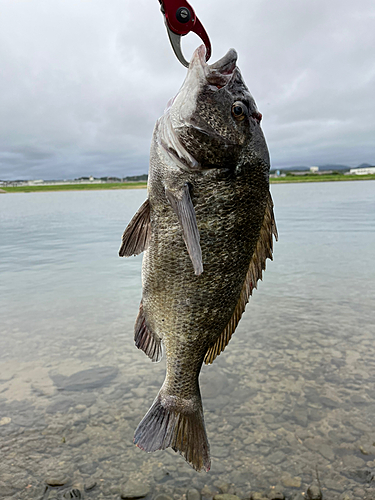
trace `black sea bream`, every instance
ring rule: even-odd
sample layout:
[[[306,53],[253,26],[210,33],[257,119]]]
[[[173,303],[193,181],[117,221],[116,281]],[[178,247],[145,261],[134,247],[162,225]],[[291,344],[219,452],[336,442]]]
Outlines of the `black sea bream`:
[[[261,278],[267,258],[272,259],[273,236],[277,238],[272,199],[269,190],[269,153],[260,125],[261,117],[236,65],[237,55],[233,49],[214,65],[206,65],[205,50],[203,45],[195,51],[185,80],[177,96],[169,102],[164,115],[157,121],[152,140],[147,198],[124,232],[120,256],[130,256],[144,251],[142,274],[143,294],[135,329],[135,344],[154,361],[161,360],[163,343],[167,361],[167,371],[164,383],[150,409],[136,429],[134,440],[137,446],[148,452],[170,447],[182,454],[195,470],[210,469],[209,445],[206,434],[198,378],[203,362],[209,364],[224,350],[234,332],[257,281]]]

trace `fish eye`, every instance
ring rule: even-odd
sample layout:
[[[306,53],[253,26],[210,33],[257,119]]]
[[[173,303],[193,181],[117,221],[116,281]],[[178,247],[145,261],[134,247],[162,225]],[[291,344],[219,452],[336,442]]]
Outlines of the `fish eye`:
[[[245,105],[240,101],[236,101],[232,106],[232,110],[231,108],[232,115],[235,119],[240,121],[244,119],[245,118],[247,109]]]

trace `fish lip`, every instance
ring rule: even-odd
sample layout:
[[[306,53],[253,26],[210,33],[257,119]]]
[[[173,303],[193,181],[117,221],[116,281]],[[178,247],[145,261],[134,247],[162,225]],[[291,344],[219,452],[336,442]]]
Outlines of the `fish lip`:
[[[201,67],[205,69],[208,65],[205,58],[206,53],[206,49],[204,43],[197,48],[193,54],[189,67],[193,65],[196,61],[200,63]]]
[[[214,63],[210,65],[207,64],[205,59],[206,51],[205,46],[201,44],[194,53],[189,66],[189,70],[196,66],[199,66],[208,84],[221,88],[225,86],[229,83],[233,76],[237,67],[236,65],[237,57],[237,53],[234,49],[230,49],[224,56]]]
[[[233,73],[236,66],[238,55],[235,49],[231,48],[224,56],[214,63],[210,65],[206,65],[212,70],[217,71],[224,75],[228,75]]]

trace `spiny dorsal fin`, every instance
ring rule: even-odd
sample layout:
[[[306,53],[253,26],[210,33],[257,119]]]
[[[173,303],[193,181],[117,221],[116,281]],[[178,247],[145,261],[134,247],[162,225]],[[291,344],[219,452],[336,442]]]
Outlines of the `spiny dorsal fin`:
[[[142,252],[148,247],[151,236],[150,209],[150,204],[148,199],[145,201],[130,221],[122,236],[122,243],[118,254],[122,257],[128,257],[133,255],[137,255]]]
[[[135,325],[134,332],[134,336],[135,344],[137,348],[143,350],[148,357],[154,362],[159,362],[162,358],[162,353],[161,338],[156,334],[150,330],[146,324],[142,302],[141,302],[137,319]]]
[[[206,364],[211,364],[214,360],[225,348],[229,342],[239,322],[252,293],[253,289],[257,287],[257,281],[262,278],[262,272],[266,267],[266,259],[268,258],[272,260],[273,236],[277,242],[278,236],[273,209],[273,202],[270,194],[269,194],[263,222],[255,251],[250,262],[249,268],[245,279],[238,303],[228,324],[214,345],[209,348],[205,356],[204,360]]]

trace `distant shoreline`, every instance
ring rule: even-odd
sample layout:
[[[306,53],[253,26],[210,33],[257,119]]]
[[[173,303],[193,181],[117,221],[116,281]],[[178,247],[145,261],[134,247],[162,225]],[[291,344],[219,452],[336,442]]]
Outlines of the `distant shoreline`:
[[[104,190],[127,189],[142,189],[147,187],[147,181],[142,182],[128,182],[106,183],[91,183],[83,184],[85,183],[69,184],[33,185],[13,186],[2,186],[0,189],[7,193],[36,192],[66,191],[89,190]]]
[[[90,190],[137,189],[143,189],[147,188],[147,182],[118,182],[120,183],[84,184],[68,184],[31,186],[27,185],[23,186],[1,186],[0,193],[17,193],[40,192]],[[364,175],[360,175],[324,174],[320,175],[316,174],[297,175],[289,175],[282,177],[274,177],[270,178],[270,184],[301,183],[310,182],[328,182],[351,181],[356,181],[375,180],[375,175],[370,174]]]
[[[270,178],[270,184],[287,183],[292,183],[315,182],[329,182],[352,181],[356,181],[375,180],[375,174],[358,175],[358,174],[347,175],[341,174],[307,174],[303,175],[288,175],[285,177],[274,177]]]

